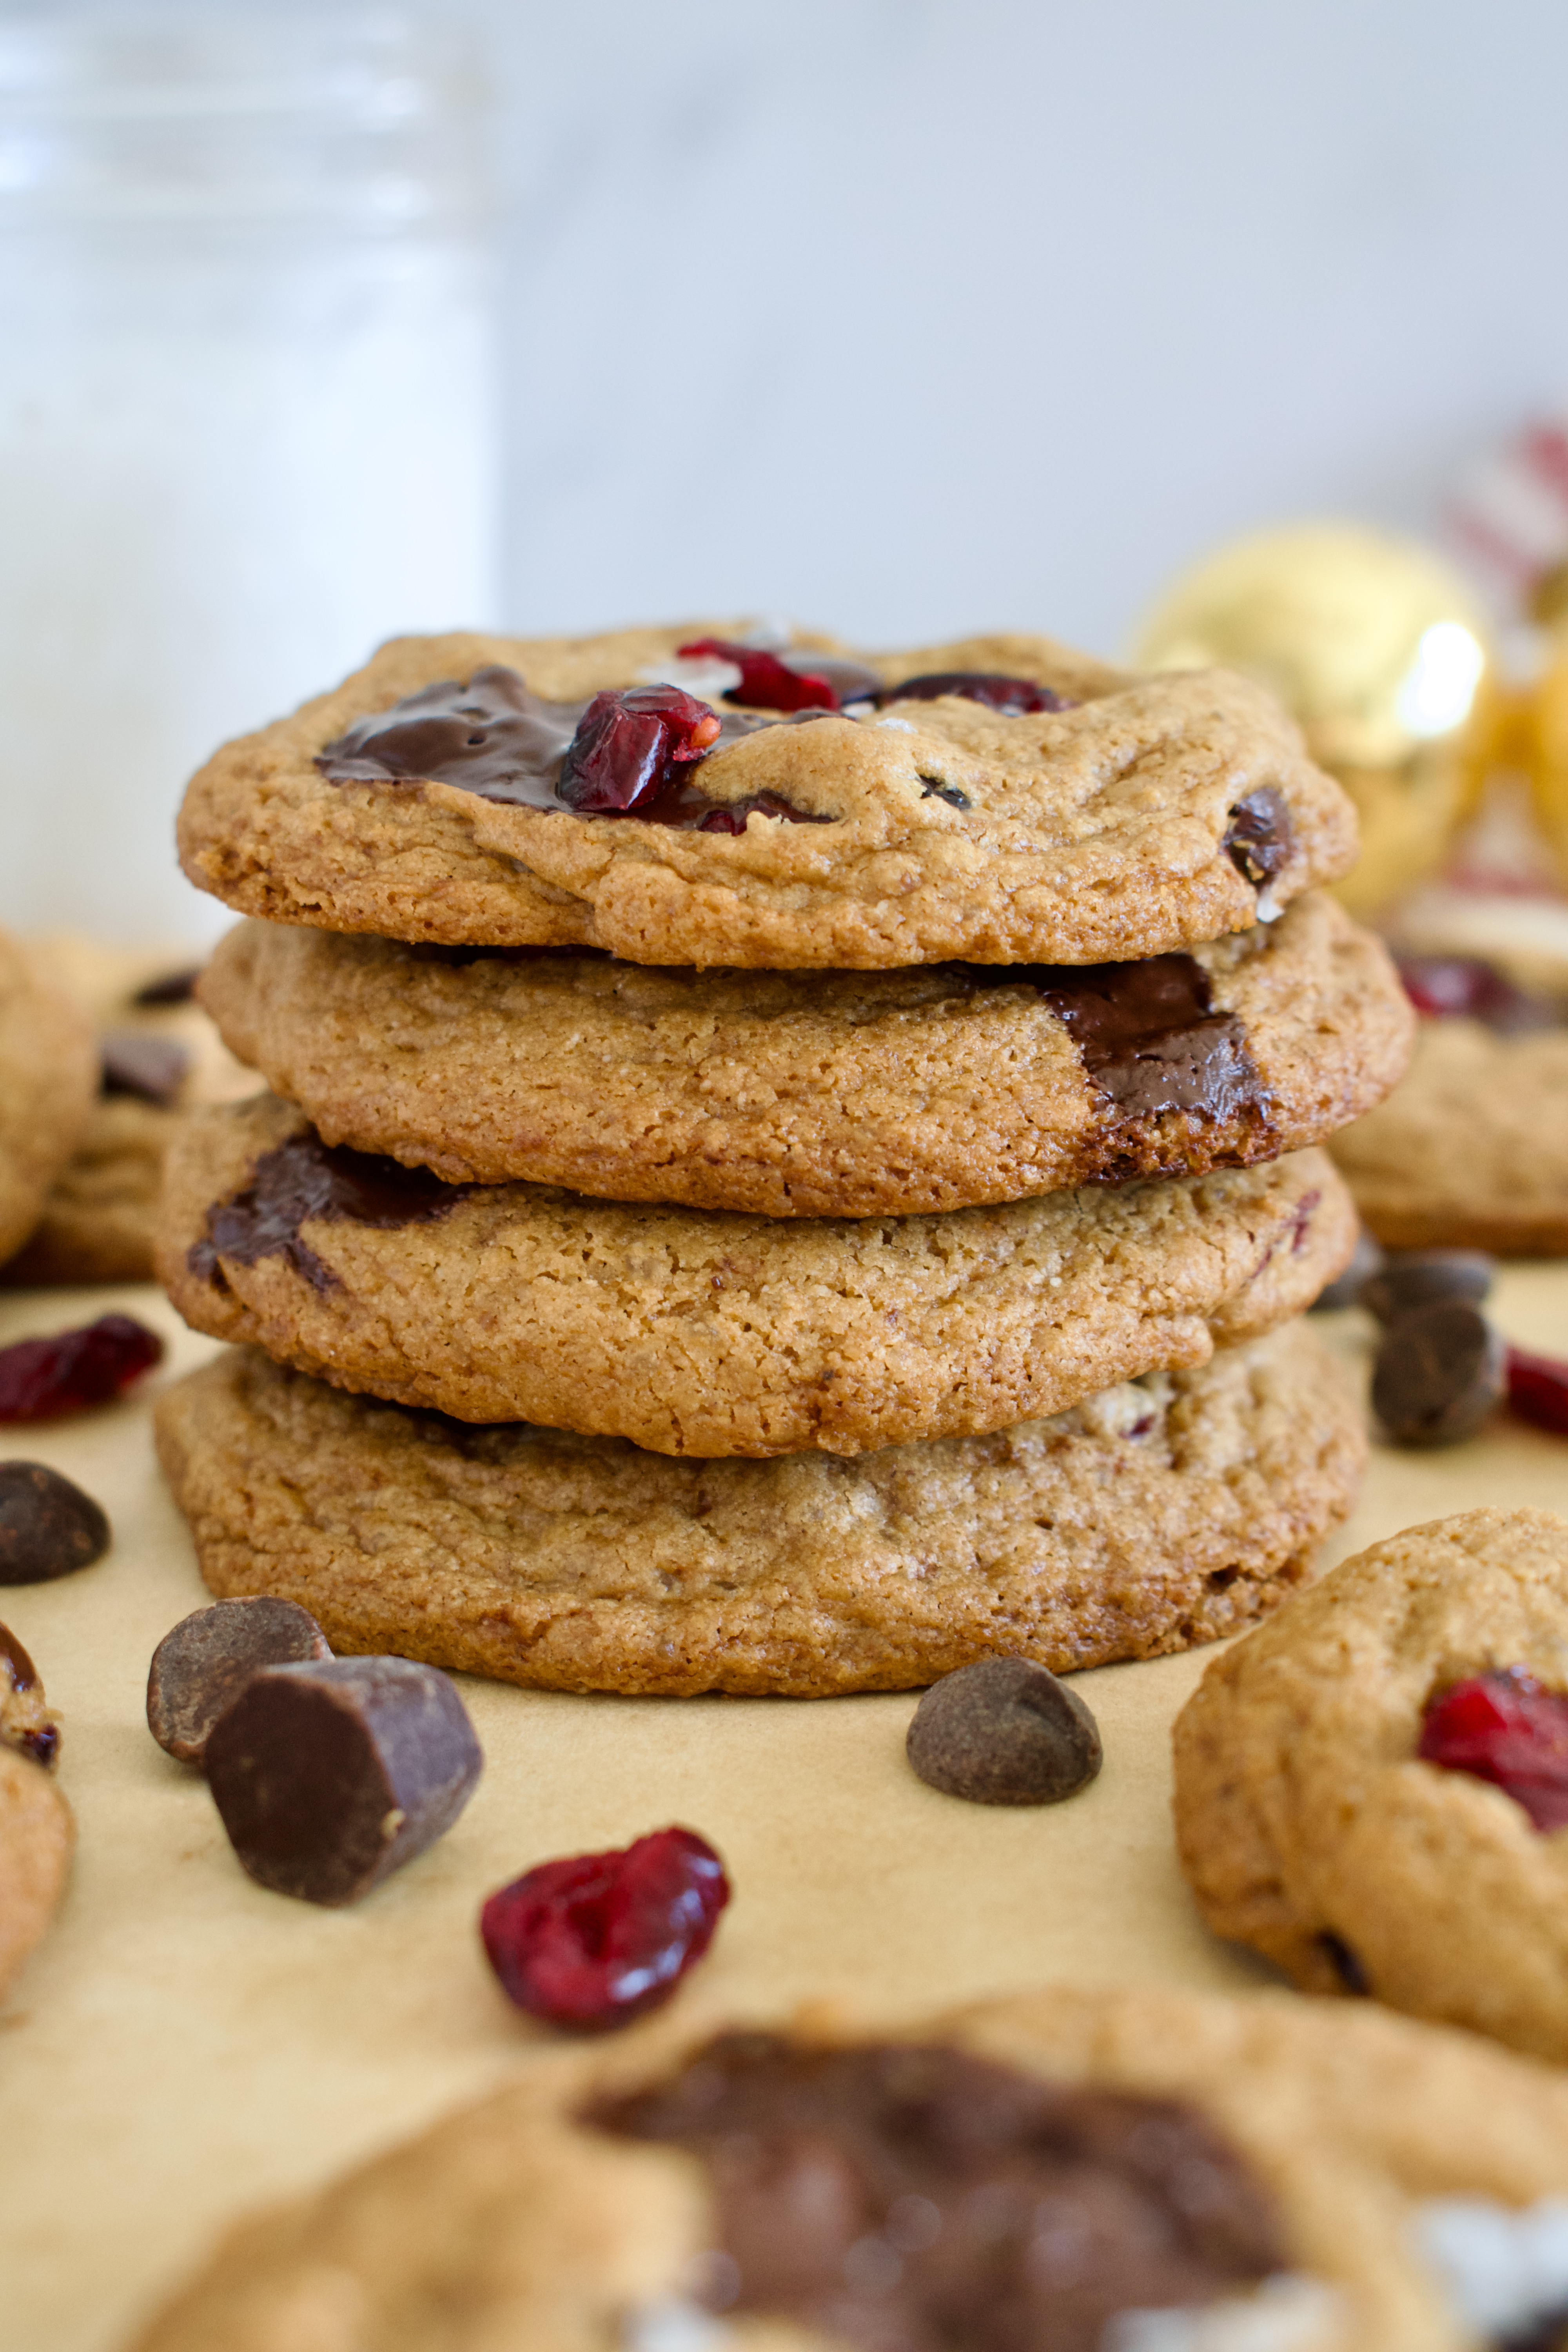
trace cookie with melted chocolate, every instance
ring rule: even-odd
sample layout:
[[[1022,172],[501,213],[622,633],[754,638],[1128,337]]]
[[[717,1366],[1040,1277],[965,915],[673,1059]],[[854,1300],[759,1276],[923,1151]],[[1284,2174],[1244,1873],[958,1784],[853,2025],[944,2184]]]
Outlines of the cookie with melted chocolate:
[[[217,947],[200,990],[231,1048],[309,1113],[326,1140],[433,1171],[449,1182],[531,1180],[612,1199],[668,1202],[783,1217],[898,1215],[1005,1202],[1068,1186],[1241,1166],[1314,1143],[1379,1102],[1401,1073],[1414,1019],[1384,949],[1323,893],[1305,894],[1277,922],[1139,963],[1083,967],[934,965],[874,974],[650,970],[584,951],[438,950],[251,921]]]
[[[1170,953],[1239,930],[1348,869],[1355,854],[1354,813],[1341,788],[1307,761],[1297,730],[1261,686],[1221,671],[1131,677],[1038,636],[1004,635],[861,659],[806,631],[766,661],[746,660],[744,624],[629,630],[595,638],[524,640],[468,635],[394,640],[364,669],[293,716],[224,747],[191,783],[180,821],[181,857],[191,878],[242,912],[330,930],[449,944],[597,946],[638,964],[870,970],[949,962],[1108,963]],[[781,670],[811,695],[808,707],[765,678]]]

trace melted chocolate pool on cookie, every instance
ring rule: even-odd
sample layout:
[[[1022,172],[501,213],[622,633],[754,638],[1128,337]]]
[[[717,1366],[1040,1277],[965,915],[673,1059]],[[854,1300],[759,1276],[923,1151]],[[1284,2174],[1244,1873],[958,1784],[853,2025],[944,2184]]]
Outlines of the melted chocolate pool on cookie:
[[[446,1184],[425,1169],[407,1169],[391,1159],[326,1146],[312,1130],[289,1139],[257,1160],[249,1183],[229,1200],[208,1209],[205,1234],[187,1253],[187,1265],[198,1277],[222,1285],[222,1257],[250,1266],[267,1256],[280,1255],[320,1293],[339,1287],[339,1277],[300,1238],[306,1222],[355,1222],[386,1231],[438,1219],[468,1195],[472,1186]]]
[[[1109,2321],[1126,2310],[1201,2306],[1251,2289],[1285,2263],[1269,2197],[1207,2120],[1184,2105],[1110,2090],[1054,2084],[952,2049],[891,2043],[810,2051],[767,2034],[729,2034],[710,2044],[671,2083],[596,2107],[587,2120],[620,2137],[679,2146],[708,2168],[718,2241],[701,2264],[708,2307],[785,2316],[864,2351],[1099,2352]]]

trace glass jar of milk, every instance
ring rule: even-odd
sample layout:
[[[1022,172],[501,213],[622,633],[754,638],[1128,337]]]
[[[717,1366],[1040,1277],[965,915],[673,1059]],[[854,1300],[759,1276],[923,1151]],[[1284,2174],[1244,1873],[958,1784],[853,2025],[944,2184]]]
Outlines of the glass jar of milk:
[[[493,625],[498,573],[498,438],[479,77],[464,37],[441,30],[442,11],[217,0],[50,0],[0,25],[0,923],[28,929],[69,926],[117,940],[202,940],[230,919],[183,882],[174,865],[173,818],[185,778],[216,745],[330,685],[396,631]]]

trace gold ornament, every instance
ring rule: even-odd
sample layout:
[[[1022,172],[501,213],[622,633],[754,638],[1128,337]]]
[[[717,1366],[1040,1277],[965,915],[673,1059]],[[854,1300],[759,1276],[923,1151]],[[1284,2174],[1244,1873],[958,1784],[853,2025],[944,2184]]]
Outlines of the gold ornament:
[[[1527,761],[1536,816],[1552,846],[1561,873],[1568,877],[1568,618],[1558,614],[1549,644],[1548,658],[1532,697],[1529,717]]]
[[[1357,914],[1373,911],[1435,869],[1495,753],[1504,714],[1489,629],[1475,598],[1450,567],[1418,545],[1356,525],[1326,523],[1289,527],[1234,543],[1202,562],[1170,590],[1143,630],[1136,658],[1142,668],[1167,669],[1221,665],[1249,674],[1270,687],[1301,724],[1311,755],[1340,780],[1356,803],[1361,822],[1362,856],[1339,893]]]

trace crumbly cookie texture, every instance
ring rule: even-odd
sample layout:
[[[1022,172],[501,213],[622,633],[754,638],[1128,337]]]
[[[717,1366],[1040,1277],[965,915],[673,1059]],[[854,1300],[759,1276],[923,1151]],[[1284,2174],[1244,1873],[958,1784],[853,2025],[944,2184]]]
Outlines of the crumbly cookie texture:
[[[626,1444],[517,1424],[479,1430],[341,1392],[248,1349],[230,1351],[165,1393],[155,1407],[160,1458],[193,1531],[204,1579],[218,1598],[269,1593],[308,1608],[339,1653],[395,1654],[538,1687],[686,1695],[710,1690],[801,1696],[920,1686],[994,1652],[1017,1652],[1058,1672],[1182,1649],[1239,1631],[1300,1580],[1317,1542],[1352,1508],[1366,1454],[1362,1414],[1342,1371],[1315,1335],[1299,1322],[1194,1370],[1147,1374],[1055,1417],[990,1434],[887,1448],[847,1463],[814,1451],[772,1461],[677,1461]]]
[[[160,1224],[158,1275],[187,1323],[221,1338],[258,1342],[271,1356],[348,1388],[478,1422],[518,1421],[625,1438],[661,1454],[773,1455],[813,1448],[847,1455],[915,1438],[977,1433],[1057,1411],[1148,1369],[1192,1366],[1300,1312],[1350,1258],[1356,1227],[1348,1195],[1321,1152],[1202,1179],[1047,1195],[1006,1206],[898,1220],[774,1221],[678,1208],[624,1205],[520,1184],[460,1191],[425,1176],[405,1219],[395,1188],[390,1226],[347,1216],[291,1225],[291,1212],[245,1208],[292,1157],[269,1157],[300,1137],[307,1171],[321,1167],[321,1149],[297,1110],[269,1098],[190,1118],[170,1156]],[[238,1201],[245,1255],[223,1244],[229,1203]]]
[[[1389,1247],[1468,1246],[1504,1255],[1568,1255],[1568,1027],[1503,1036],[1470,1019],[1421,1021],[1409,1070],[1390,1097],[1336,1139],[1332,1149],[1369,1229]]]
[[[637,963],[876,969],[952,959],[1089,962],[1145,956],[1215,938],[1255,922],[1259,895],[1223,846],[1233,810],[1252,793],[1272,788],[1289,814],[1292,854],[1271,885],[1275,906],[1349,870],[1357,847],[1352,803],[1305,755],[1299,732],[1262,687],[1220,670],[1131,678],[1037,636],[997,635],[869,660],[888,683],[937,670],[999,671],[1052,687],[1078,708],[1016,719],[955,698],[892,705],[863,722],[837,716],[755,732],[703,762],[702,792],[727,805],[767,793],[826,823],[792,823],[754,812],[737,836],[500,803],[447,782],[331,783],[313,763],[355,721],[433,684],[506,664],[551,701],[628,688],[668,664],[679,644],[744,625],[697,623],[589,638],[527,640],[464,635],[393,640],[363,670],[292,716],[223,748],[190,783],[178,826],[182,861],[191,879],[240,911],[284,922],[420,941],[597,946]],[[797,646],[823,650],[833,641],[802,632]]]
[[[535,2352],[609,2352],[609,2347],[701,2346],[704,2352],[830,2352],[828,2339],[793,2322],[758,2317],[715,2323],[689,2305],[694,2259],[715,2242],[715,2205],[700,2161],[670,2147],[609,2137],[583,2119],[598,2104],[664,2082],[697,2053],[721,2020],[699,2012],[700,1993],[685,2000],[679,2022],[639,2029],[612,2043],[538,2053],[507,2087],[317,2191],[239,2225],[139,2339],[133,2352],[481,2352],[514,2343]],[[982,2003],[898,2031],[899,2039],[958,2050],[1052,2082],[1179,2101],[1212,2124],[1277,2203],[1290,2274],[1327,2291],[1297,2302],[1292,2327],[1271,2328],[1268,2304],[1218,2305],[1212,2335],[1197,2311],[1172,2315],[1173,2333],[1138,2339],[1194,2352],[1239,2345],[1289,2352],[1473,2352],[1477,2342],[1422,2246],[1421,2227],[1436,2200],[1487,2200],[1500,2216],[1568,2194],[1568,2083],[1554,2074],[1464,2036],[1366,2010],[1360,2014],[1276,1993],[1218,1996],[1149,1986],[1101,1990],[1059,1986]],[[853,2044],[871,2029],[819,2013],[797,2022],[792,2039],[809,2051]]]
[[[477,957],[253,920],[219,943],[200,990],[231,1049],[305,1110],[327,1141],[430,1167],[448,1181],[530,1180],[620,1201],[652,1200],[784,1216],[904,1214],[1004,1202],[1081,1182],[1205,1172],[1310,1146],[1374,1106],[1402,1072],[1415,1019],[1386,950],[1323,893],[1307,893],[1280,918],[1194,950],[1215,1018],[1192,1033],[1188,1074],[1177,1067],[1170,1098],[1220,1094],[1215,1108],[1145,1109],[1129,1101],[1130,1055],[1101,1084],[1043,987],[994,968],[930,966],[879,973],[723,972],[641,967],[570,952]],[[1216,1087],[1206,1074],[1225,1056],[1249,1058],[1257,1084]]]
[[[1555,1688],[1568,1679],[1568,1522],[1541,1510],[1489,1507],[1412,1528],[1354,1557],[1212,1664],[1175,1726],[1176,1827],[1184,1866],[1211,1927],[1267,1954],[1309,1990],[1344,1991],[1347,1968],[1389,2006],[1468,2026],[1560,2063],[1568,2061],[1568,1839],[1536,1832],[1523,1809],[1500,1789],[1418,1759],[1423,1711],[1436,1691],[1475,1675],[1521,1664]]]
[[[192,1002],[148,1007],[135,1003],[137,990],[174,971],[183,960],[179,950],[117,950],[71,933],[37,940],[30,951],[51,982],[75,999],[97,1034],[123,1032],[174,1044],[188,1056],[189,1067],[175,1103],[166,1107],[123,1094],[98,1094],[70,1158],[56,1175],[26,1244],[0,1270],[0,1282],[12,1287],[151,1280],[154,1227],[163,1160],[183,1105],[234,1099],[257,1090],[255,1075],[241,1068],[221,1042],[211,1018]]]
[[[68,991],[53,981],[42,958],[0,933],[0,1261],[15,1254],[38,1222],[50,1185],[68,1161],[88,1124],[98,1085],[98,1056],[91,1028]]]

